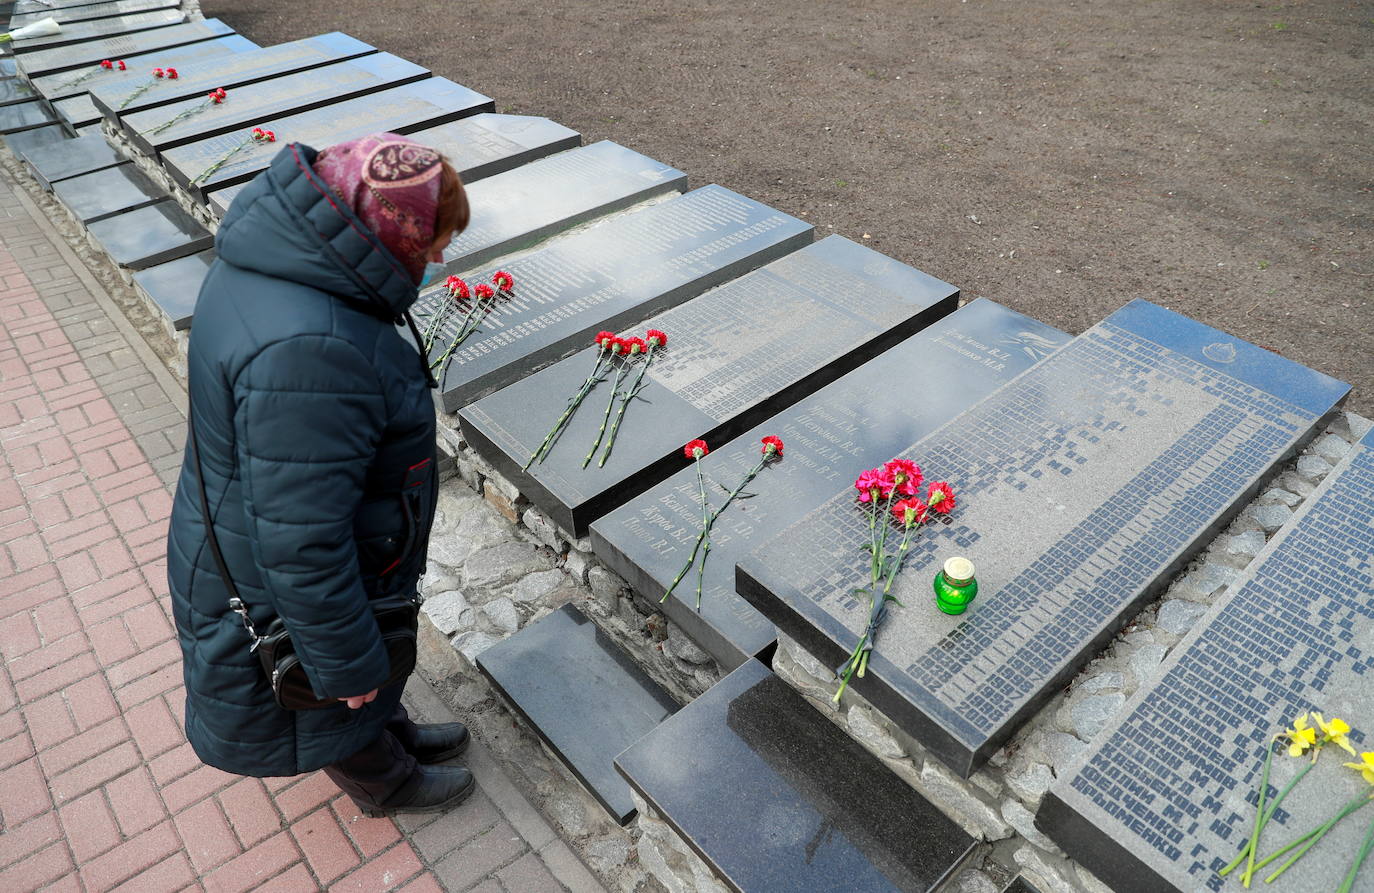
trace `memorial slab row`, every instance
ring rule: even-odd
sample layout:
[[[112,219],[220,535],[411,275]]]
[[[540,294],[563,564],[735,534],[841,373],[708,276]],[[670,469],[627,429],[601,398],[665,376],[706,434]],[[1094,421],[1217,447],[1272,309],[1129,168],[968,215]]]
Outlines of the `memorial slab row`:
[[[473,184],[467,191],[472,214],[472,224],[453,240],[442,256],[451,273],[485,264],[502,255],[528,247],[556,233],[596,217],[603,216],[660,195],[683,192],[688,186],[685,173],[611,141],[601,141],[516,168]]]
[[[29,169],[44,189],[51,190],[54,184],[64,179],[112,167],[125,161],[125,156],[109,144],[102,134],[95,133],[89,135],[67,140],[55,145],[43,145],[40,151],[23,152],[23,156]]]
[[[123,97],[133,93],[149,83],[154,67],[186,67],[192,65],[223,64],[233,55],[260,50],[257,44],[239,35],[228,35],[191,44],[172,47],[126,60],[127,70],[102,69],[90,79],[79,80],[91,68],[48,74],[34,79],[33,85],[46,99],[55,100],[81,95],[86,96],[94,103],[93,91],[102,91]],[[154,92],[168,81],[157,81]]]
[[[1219,890],[1240,885],[1218,875],[1250,839],[1265,751],[1274,736],[1310,710],[1347,721],[1354,751],[1374,751],[1374,511],[1374,435],[1372,431],[1321,485],[1225,595],[1170,654],[1153,685],[1142,687],[1084,755],[1053,785],[1036,819],[1036,826],[1116,891]],[[1310,773],[1288,793],[1261,838],[1260,858],[1326,822],[1346,802],[1368,790],[1369,783],[1341,763],[1356,759],[1330,745]],[[1299,864],[1264,889],[1295,891],[1336,889],[1350,867],[1369,826],[1368,808],[1336,826]],[[1270,802],[1309,758],[1292,758],[1279,746],[1266,795]],[[1374,864],[1366,864],[1353,890],[1374,887]],[[1267,877],[1281,862],[1258,874]]]
[[[19,70],[30,79],[97,65],[103,60],[142,58],[143,54],[156,53],[217,38],[234,36],[233,30],[217,18],[187,22],[153,30],[109,37],[54,49],[26,53],[17,60]]]
[[[16,77],[0,78],[0,107],[41,98],[37,91],[26,81]]]
[[[171,148],[233,131],[249,129],[264,121],[313,109],[429,78],[430,70],[388,53],[374,53],[356,59],[324,65],[294,74],[271,78],[235,88],[223,103],[213,104],[203,93],[185,100],[122,116],[121,125],[136,147],[145,153],[155,155]]]
[[[419,143],[434,147],[444,154],[461,174],[464,183],[468,185],[554,153],[577,147],[581,142],[580,134],[545,117],[480,113],[454,122],[413,132],[409,136]],[[215,190],[209,194],[209,208],[218,217],[223,217],[232,201],[247,183]]]
[[[161,80],[154,88],[129,101],[131,90],[122,85],[98,86],[92,89],[93,100],[105,116],[115,122],[144,110],[191,98],[203,98],[211,90],[221,87],[228,91],[272,78],[279,77],[375,53],[377,48],[339,32],[332,32],[243,53],[228,61],[221,60],[210,66],[183,65],[177,80]]]
[[[694,584],[677,590],[661,606],[666,616],[728,671],[764,651],[777,640],[773,624],[736,593],[735,564],[787,523],[823,505],[839,487],[933,431],[1069,341],[1067,334],[980,298],[936,322],[727,443],[714,443],[701,465],[715,502],[756,463],[761,437],[776,433],[786,444],[785,455],[750,490],[754,494],[721,517],[703,575],[701,608],[697,610]],[[591,524],[591,540],[596,554],[645,598],[657,604],[687,559],[700,528],[698,483],[694,466],[684,461],[674,475]]]
[[[978,845],[973,838],[839,728],[819,714],[801,696],[760,662],[750,660],[616,757],[615,768],[731,890],[741,893],[781,893],[793,891],[846,891],[852,893],[932,891],[941,888]],[[570,706],[568,716],[588,715]]]
[[[94,107],[87,93],[50,103],[55,115],[74,133],[78,128],[86,127],[99,123],[101,115]]]
[[[517,282],[513,295],[500,296],[478,330],[452,356],[441,377],[439,398],[443,411],[451,412],[581,350],[599,329],[623,329],[811,242],[814,228],[804,222],[714,184],[612,219],[504,263]],[[424,294],[413,308],[422,328],[437,310],[443,293],[437,290]],[[455,333],[456,318],[444,330],[431,358],[437,360]],[[463,274],[474,283],[490,281],[493,270],[480,268]]]
[[[129,161],[106,169],[65,179],[54,185],[53,192],[74,217],[83,223],[88,224],[151,205],[168,198],[168,193],[137,166]]]
[[[185,21],[186,15],[182,10],[175,8],[64,25],[60,34],[12,41],[10,45],[12,52],[21,59],[25,53],[66,46],[123,34],[146,31],[178,24]]]
[[[544,460],[524,468],[567,402],[596,364],[600,348],[589,347],[463,409],[458,416],[466,441],[564,529],[583,537],[592,521],[684,467],[683,444],[700,436],[711,443],[724,442],[957,308],[958,289],[839,236],[830,236],[649,319],[643,325],[667,333],[670,343],[649,364],[640,401],[626,410],[629,429],[604,463],[583,461],[597,436],[614,381],[598,384]],[[769,480],[758,480],[751,493],[769,487]]]
[[[858,692],[965,778],[974,771],[1049,697],[1053,695],[1225,525],[1278,467],[1308,440],[1349,391],[1349,386],[1153,304],[1136,300],[939,430],[896,454],[923,467],[927,479],[952,482],[959,505],[949,524],[928,525],[915,540],[892,592],[905,607],[889,611],[864,677],[851,683]],[[839,666],[866,626],[869,604],[852,593],[867,582],[868,568],[854,559],[869,535],[866,514],[856,507],[852,482],[840,481],[829,503],[792,524],[739,563],[739,591],[768,619],[827,665]],[[979,596],[964,615],[946,616],[935,605],[931,581],[947,557],[971,558],[980,583]]]
[[[590,620],[571,605],[566,605],[488,649],[477,657],[477,667],[524,720],[619,824],[625,824],[636,814],[627,784],[615,773],[613,758],[678,710],[678,704]]]
[[[140,270],[205,250],[213,245],[213,236],[173,200],[169,199],[89,224],[88,231],[117,264],[132,270]]]
[[[4,135],[4,142],[16,155],[27,158],[40,153],[39,150],[45,150],[71,139],[64,126],[57,122],[30,130]]]
[[[201,285],[217,253],[211,249],[147,268],[133,275],[134,284],[157,309],[175,330],[182,331],[190,328]]]
[[[74,7],[94,5],[94,4],[108,2],[108,0],[17,0],[17,2],[0,6],[0,11],[13,15],[17,14],[70,9]]]
[[[13,29],[23,27],[51,17],[64,27],[87,21],[116,19],[134,14],[180,8],[180,0],[114,0],[109,2],[40,10],[21,13],[17,11],[11,16],[9,28]]]
[[[26,102],[0,107],[0,134],[17,133],[55,123],[58,119],[41,100]]]
[[[210,191],[250,180],[268,165],[283,143],[298,142],[321,148],[382,131],[405,134],[492,109],[494,100],[444,78],[430,78],[420,82],[386,90],[303,113],[261,121],[256,125],[275,132],[280,143],[253,143],[209,177],[202,177],[218,160],[244,142],[248,131],[236,132],[180,146],[163,153],[162,161],[172,178],[201,202]]]

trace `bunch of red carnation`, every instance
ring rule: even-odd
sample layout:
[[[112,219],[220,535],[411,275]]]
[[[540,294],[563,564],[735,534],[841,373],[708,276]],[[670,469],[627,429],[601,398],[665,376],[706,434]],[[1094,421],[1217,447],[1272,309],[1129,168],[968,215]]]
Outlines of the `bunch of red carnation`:
[[[663,331],[649,328],[644,337],[619,338],[608,332],[600,334],[609,335],[610,356],[623,358],[617,369],[611,393],[598,435],[583,463],[583,467],[587,467],[605,437],[605,446],[597,467],[604,467],[609,457],[628,406],[644,387],[644,377],[654,358],[654,352],[666,346],[668,337]],[[636,358],[645,357],[632,383],[622,391],[621,383]],[[607,423],[618,399],[619,409],[607,436]],[[607,343],[604,338],[601,343],[604,352],[607,348]]]
[[[443,325],[457,309],[458,302],[472,299],[454,337],[450,341],[444,352],[430,366],[438,371],[438,378],[442,380],[455,353],[462,343],[475,332],[494,306],[494,299],[497,293],[509,294],[514,289],[514,277],[504,270],[494,273],[492,284],[482,283],[470,288],[464,280],[456,276],[449,276],[445,281],[446,297],[439,302],[422,341],[422,347],[427,356],[433,351]]]

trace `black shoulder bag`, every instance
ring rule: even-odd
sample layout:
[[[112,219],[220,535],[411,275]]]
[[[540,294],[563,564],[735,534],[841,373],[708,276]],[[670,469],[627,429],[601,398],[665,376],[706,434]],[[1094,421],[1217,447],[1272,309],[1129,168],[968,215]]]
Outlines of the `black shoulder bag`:
[[[317,697],[298,657],[285,624],[280,617],[273,619],[262,635],[258,634],[227,568],[212,524],[194,425],[188,412],[188,433],[196,468],[202,516],[208,543],[218,570],[230,595],[228,606],[239,616],[250,639],[250,651],[255,652],[269,681],[277,704],[286,710],[309,710],[339,705],[339,699]],[[390,661],[390,675],[380,688],[404,681],[415,668],[417,655],[418,602],[401,596],[388,596],[370,600],[370,604]]]

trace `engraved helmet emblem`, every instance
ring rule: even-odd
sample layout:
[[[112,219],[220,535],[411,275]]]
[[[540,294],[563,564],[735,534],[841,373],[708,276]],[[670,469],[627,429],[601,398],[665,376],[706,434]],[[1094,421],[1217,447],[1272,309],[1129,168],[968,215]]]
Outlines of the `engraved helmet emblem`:
[[[1214,362],[1224,364],[1232,363],[1236,359],[1237,353],[1234,344],[1230,343],[1217,342],[1208,345],[1203,350],[1203,355],[1208,359]]]
[[[1025,331],[1003,336],[998,340],[1000,344],[1020,348],[1030,359],[1038,361],[1048,356],[1064,344],[1064,340],[1047,337],[1041,334]]]

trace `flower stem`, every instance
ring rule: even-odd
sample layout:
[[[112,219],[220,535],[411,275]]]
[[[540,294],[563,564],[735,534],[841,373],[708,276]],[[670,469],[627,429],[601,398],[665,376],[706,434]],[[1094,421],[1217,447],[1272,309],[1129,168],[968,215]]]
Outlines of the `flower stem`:
[[[1374,822],[1371,823],[1363,844],[1342,884],[1338,889],[1337,893],[1351,893],[1354,888],[1354,882],[1365,860],[1374,846]]]
[[[149,135],[154,135],[159,134],[184,120],[202,112],[214,104],[210,99],[200,104],[184,111],[155,128],[149,131]]]
[[[1306,854],[1315,845],[1338,823],[1349,815],[1357,811],[1370,801],[1372,795],[1360,795],[1349,803],[1336,815],[1310,835],[1308,841],[1287,861],[1278,869],[1265,879],[1265,883],[1271,883]],[[1276,854],[1265,862],[1269,861],[1280,854]]]
[[[599,349],[593,369],[578,391],[568,402],[567,406],[541,444],[534,452],[521,470],[527,470],[536,461],[542,461],[542,457],[546,457],[573,414],[601,377],[601,368],[608,350],[603,346]]]
[[[118,107],[122,110],[153,87],[156,83],[157,79],[153,78],[139,87],[122,100]]]
[[[642,388],[642,382],[653,357],[654,344],[650,344],[647,350],[644,364],[640,366],[636,379],[627,390],[623,393],[617,415],[612,427],[598,466],[603,467],[608,459],[629,402],[636,396]]]
[[[741,483],[727,495],[726,499],[719,508],[709,515],[705,513],[705,497],[704,478],[699,482],[703,504],[703,528],[698,536],[689,560],[678,573],[659,602],[665,602],[690,569],[694,566],[697,555],[704,544],[709,554],[709,534],[716,520],[752,480],[759,474],[769,458],[766,454],[746,475]],[[702,558],[702,568],[704,573],[705,557]],[[698,599],[698,611],[701,606]]]
[[[206,181],[238,154],[257,141],[254,137],[250,136],[214,162],[205,170],[191,181],[192,185]]]
[[[623,361],[617,370],[609,400],[594,444],[582,463],[582,468],[586,468],[590,463],[605,436],[607,426],[623,376],[629,367]]]
[[[1304,765],[1269,804],[1260,822],[1259,828],[1261,833],[1288,794],[1312,767],[1313,763],[1309,762]],[[1253,850],[1252,842],[1248,842],[1232,862],[1219,872],[1219,876],[1225,876],[1239,866]]]
[[[1268,741],[1266,745],[1266,757],[1263,765],[1262,774],[1258,789],[1257,809],[1248,847],[1248,852],[1246,869],[1242,875],[1243,884],[1248,890],[1253,872],[1257,846],[1263,822],[1269,778],[1274,750],[1274,741]]]

